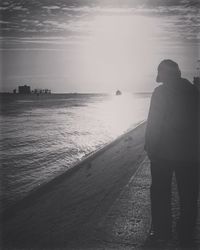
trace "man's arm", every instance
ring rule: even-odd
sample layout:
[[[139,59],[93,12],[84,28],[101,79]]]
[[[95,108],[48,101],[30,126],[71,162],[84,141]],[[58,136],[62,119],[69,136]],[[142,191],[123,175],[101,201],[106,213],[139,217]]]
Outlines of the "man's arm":
[[[146,150],[149,157],[156,154],[159,144],[161,133],[164,112],[163,107],[163,98],[161,86],[155,89],[152,95],[151,100],[147,123],[145,138],[145,150]]]

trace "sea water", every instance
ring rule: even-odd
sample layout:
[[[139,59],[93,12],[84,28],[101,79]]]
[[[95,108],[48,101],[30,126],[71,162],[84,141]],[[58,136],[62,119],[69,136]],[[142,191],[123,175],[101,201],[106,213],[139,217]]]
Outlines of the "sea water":
[[[94,152],[117,137],[146,119],[149,107],[150,94],[132,94],[128,93],[118,96],[111,94],[54,94],[46,96],[39,96],[7,95],[1,96],[1,105],[0,120],[1,134],[0,138],[1,176],[1,207],[5,208],[27,195],[33,190],[66,171],[90,153]]]

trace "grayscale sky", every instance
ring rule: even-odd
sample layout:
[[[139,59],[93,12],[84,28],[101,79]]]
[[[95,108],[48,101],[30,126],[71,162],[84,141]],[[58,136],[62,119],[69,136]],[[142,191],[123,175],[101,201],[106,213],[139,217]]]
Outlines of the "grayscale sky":
[[[155,81],[157,66],[162,59],[169,58],[178,62],[182,71],[182,75],[191,81],[196,69],[196,63],[199,58],[200,33],[199,29],[200,23],[199,0],[73,0],[36,0],[32,1],[24,0],[4,0],[1,4],[1,51],[1,91],[11,91],[20,84],[28,84],[32,87],[50,88],[54,92],[112,92],[119,88],[125,91],[150,91],[156,86]]]

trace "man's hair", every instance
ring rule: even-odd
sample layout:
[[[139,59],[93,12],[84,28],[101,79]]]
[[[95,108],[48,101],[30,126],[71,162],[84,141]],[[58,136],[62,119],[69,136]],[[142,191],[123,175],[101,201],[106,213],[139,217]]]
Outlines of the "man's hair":
[[[169,82],[173,80],[178,79],[181,77],[181,72],[177,63],[169,59],[162,60],[158,67],[158,74],[156,80],[156,82]]]

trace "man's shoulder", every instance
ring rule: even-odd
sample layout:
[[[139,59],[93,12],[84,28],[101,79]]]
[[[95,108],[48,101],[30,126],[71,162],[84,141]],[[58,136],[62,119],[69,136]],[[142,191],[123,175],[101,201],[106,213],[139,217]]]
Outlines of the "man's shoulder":
[[[154,92],[158,92],[163,91],[163,84],[158,86],[154,89]]]
[[[194,84],[191,83],[188,79],[182,78],[181,79],[181,84],[185,90],[186,91],[190,93],[190,92],[194,93],[197,92],[197,89]]]
[[[184,78],[180,78],[180,80],[181,82],[191,86],[193,85],[188,79]]]
[[[159,85],[159,86],[155,88],[152,94],[152,97],[156,97],[162,95],[164,90],[163,85]]]

